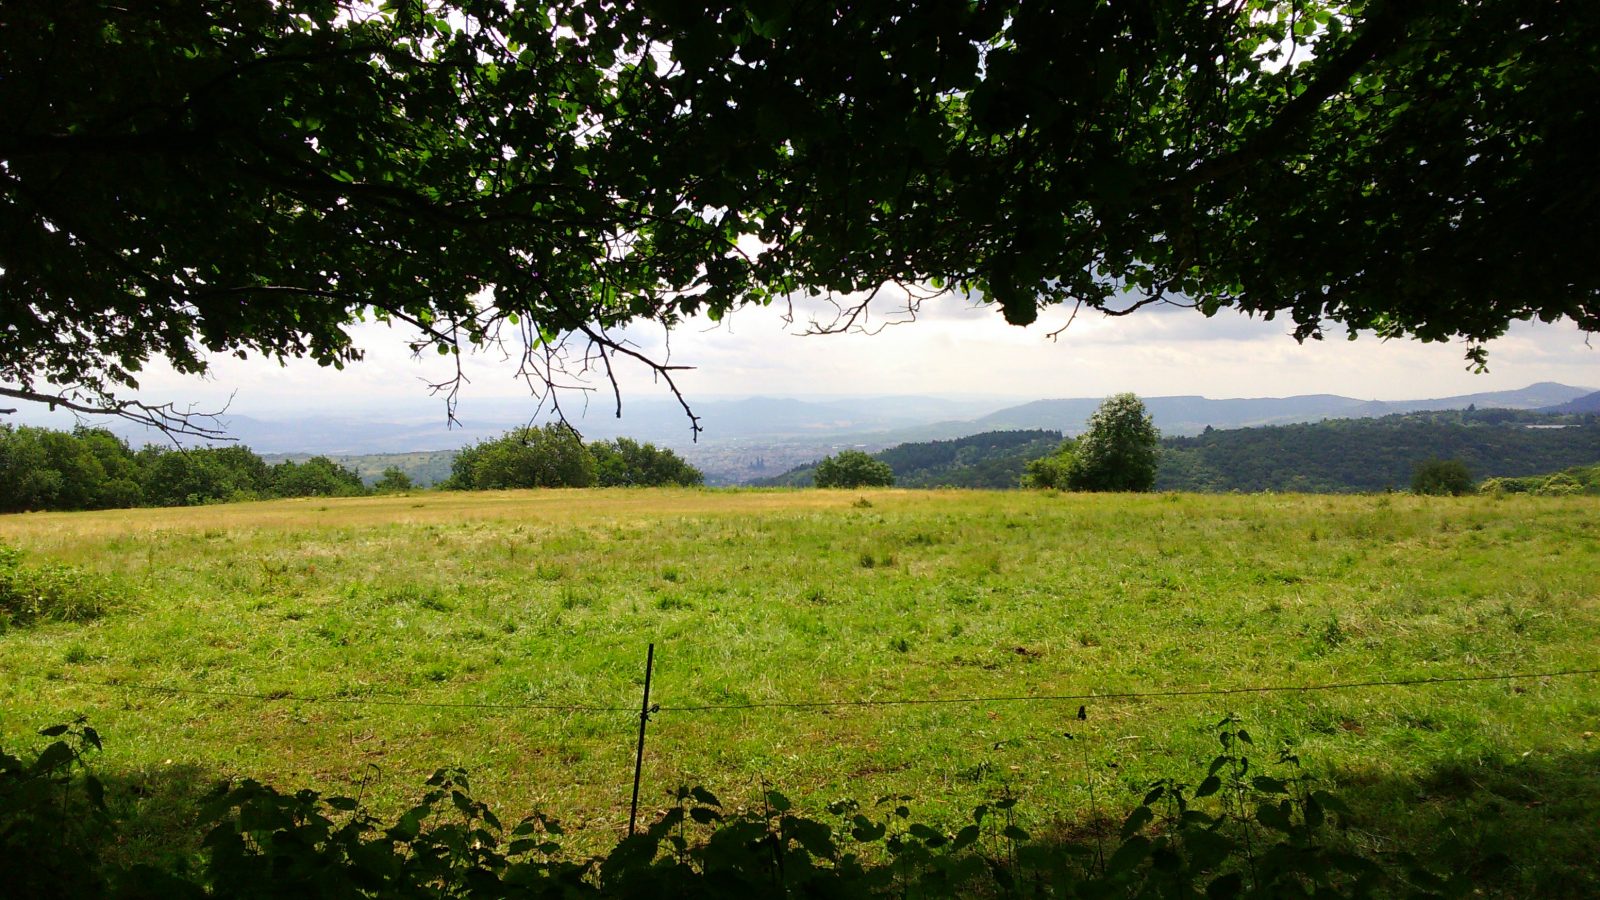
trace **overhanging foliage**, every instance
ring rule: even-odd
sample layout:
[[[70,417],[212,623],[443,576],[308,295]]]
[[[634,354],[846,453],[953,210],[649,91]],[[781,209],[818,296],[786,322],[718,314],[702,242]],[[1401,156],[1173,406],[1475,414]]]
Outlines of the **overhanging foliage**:
[[[553,3],[284,0],[202,5],[71,0],[9,9],[0,42],[0,394],[182,423],[173,409],[115,405],[155,354],[192,373],[218,352],[306,358],[337,367],[361,357],[346,329],[365,315],[406,324],[416,350],[449,354],[506,339],[535,387],[627,357],[672,374],[613,333],[622,325],[780,302],[801,290],[846,295],[832,330],[858,324],[870,296],[890,284],[974,293],[1022,325],[1056,304],[1120,314],[1161,301],[1293,318],[1297,338],[1319,337],[1326,322],[1431,340],[1468,339],[1472,360],[1515,319],[1600,323],[1600,182],[1592,171],[1600,98],[1600,6],[1499,0],[1152,0],[1111,4],[873,0],[848,6],[770,2]]]

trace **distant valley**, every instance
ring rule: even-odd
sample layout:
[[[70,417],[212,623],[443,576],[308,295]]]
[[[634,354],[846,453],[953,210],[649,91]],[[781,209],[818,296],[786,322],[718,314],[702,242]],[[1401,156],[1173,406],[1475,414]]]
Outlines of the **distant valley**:
[[[1048,399],[1017,403],[1002,399],[887,396],[814,399],[758,398],[690,400],[704,430],[696,442],[682,408],[668,400],[624,398],[623,417],[614,416],[614,408],[600,403],[567,411],[573,425],[589,440],[627,436],[672,448],[706,472],[708,484],[741,484],[774,477],[840,449],[853,448],[871,452],[906,443],[951,440],[989,432],[1041,430],[1077,435],[1101,398]],[[428,484],[448,469],[448,452],[529,422],[527,403],[488,399],[463,403],[458,424],[447,424],[442,407],[431,405],[347,416],[323,411],[306,415],[227,415],[221,421],[231,436],[260,453],[278,456],[331,455],[369,475],[394,463]],[[1328,419],[1364,419],[1425,410],[1457,410],[1471,407],[1582,412],[1600,409],[1600,393],[1591,388],[1544,382],[1516,390],[1401,401],[1373,401],[1328,394],[1272,398],[1213,399],[1197,396],[1144,397],[1162,435],[1180,437],[1200,435],[1206,428],[1233,429],[1315,422]],[[135,444],[151,439],[146,434],[131,434],[112,424]]]

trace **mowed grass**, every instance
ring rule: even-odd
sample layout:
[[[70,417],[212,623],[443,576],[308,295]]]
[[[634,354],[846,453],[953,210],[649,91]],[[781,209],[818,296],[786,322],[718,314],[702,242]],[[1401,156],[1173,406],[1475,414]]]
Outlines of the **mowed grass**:
[[[1076,721],[1078,701],[680,711],[673,707],[742,703],[1098,694],[1534,672],[1600,667],[1600,504],[1591,499],[1282,496],[1098,496],[1013,492],[593,490],[403,496],[0,518],[0,541],[29,551],[29,561],[76,565],[109,576],[126,600],[92,624],[52,624],[0,634],[0,740],[14,749],[40,727],[84,713],[107,741],[96,764],[134,825],[122,851],[135,857],[192,841],[187,797],[228,776],[355,795],[381,812],[399,811],[436,767],[462,765],[502,818],[542,809],[609,841],[626,822],[646,644],[657,644],[644,795],[653,810],[678,783],[704,784],[731,804],[752,803],[771,785],[815,812],[833,798],[909,794],[924,820],[958,822],[974,804],[1012,792],[1032,827],[1068,829],[1126,810],[1154,777],[1200,778],[1217,747],[1211,725],[1230,711],[1244,717],[1265,762],[1283,742],[1358,806],[1351,840],[1372,851],[1458,840],[1472,853],[1512,850],[1512,884],[1561,890],[1592,884],[1600,841],[1600,680],[1593,676],[1316,692],[1086,701],[1087,721]],[[388,706],[367,701],[618,706],[611,712]],[[277,701],[139,691],[135,684],[269,695]]]

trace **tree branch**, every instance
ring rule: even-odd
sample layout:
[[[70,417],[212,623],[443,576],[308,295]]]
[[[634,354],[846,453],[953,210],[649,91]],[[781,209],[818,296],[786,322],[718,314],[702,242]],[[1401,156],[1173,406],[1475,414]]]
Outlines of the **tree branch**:
[[[1266,127],[1252,135],[1235,151],[1200,163],[1167,182],[1161,189],[1164,193],[1178,193],[1240,173],[1253,164],[1279,151],[1284,143],[1329,99],[1348,86],[1352,78],[1365,66],[1389,50],[1404,34],[1405,15],[1399,9],[1403,4],[1385,0],[1376,0],[1368,6],[1369,12],[1360,31],[1341,55],[1318,62],[1315,76],[1300,94],[1291,99]]]
[[[173,403],[149,404],[138,401],[117,401],[99,404],[89,403],[68,394],[54,395],[0,385],[0,396],[44,404],[52,410],[59,408],[86,415],[107,415],[159,430],[175,442],[178,436],[198,437],[205,440],[234,441],[221,427],[209,427],[197,423],[195,419],[208,419],[214,422],[226,411],[226,406],[216,412],[200,413],[192,411],[179,411]],[[14,410],[0,410],[0,413],[14,413]]]

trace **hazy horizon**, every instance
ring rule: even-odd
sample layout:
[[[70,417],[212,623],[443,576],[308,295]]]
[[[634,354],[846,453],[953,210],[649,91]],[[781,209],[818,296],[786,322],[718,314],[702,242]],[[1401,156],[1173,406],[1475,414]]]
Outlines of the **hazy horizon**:
[[[1005,405],[1044,399],[1094,398],[1129,390],[1142,396],[1201,396],[1212,400],[1330,394],[1380,401],[1427,399],[1515,389],[1546,381],[1588,388],[1600,386],[1600,353],[1573,323],[1519,323],[1489,346],[1489,372],[1467,372],[1464,344],[1337,337],[1297,344],[1288,334],[1291,325],[1224,312],[1210,320],[1186,309],[1147,310],[1123,319],[1083,315],[1054,342],[1046,334],[1065,323],[1062,309],[1047,310],[1035,327],[1006,326],[994,309],[947,301],[925,305],[916,322],[888,327],[876,335],[849,334],[803,337],[772,308],[741,309],[717,324],[692,319],[671,332],[636,328],[625,334],[642,352],[695,368],[674,374],[690,404],[764,397],[815,402],[904,397]],[[143,399],[211,410],[227,403],[236,416],[381,414],[444,419],[444,403],[426,387],[448,375],[447,362],[432,353],[414,358],[404,330],[364,322],[351,331],[368,358],[341,371],[294,359],[281,367],[274,361],[215,356],[207,379],[179,375],[157,360],[139,374]],[[493,351],[464,356],[459,415],[469,419],[512,404],[532,414],[534,403],[515,374],[516,363]],[[631,411],[677,400],[640,365],[620,369],[624,422]],[[595,375],[586,393],[569,390],[561,399],[569,413],[588,400],[591,410],[610,417],[614,403],[609,382]],[[62,421],[27,403],[8,422]]]

